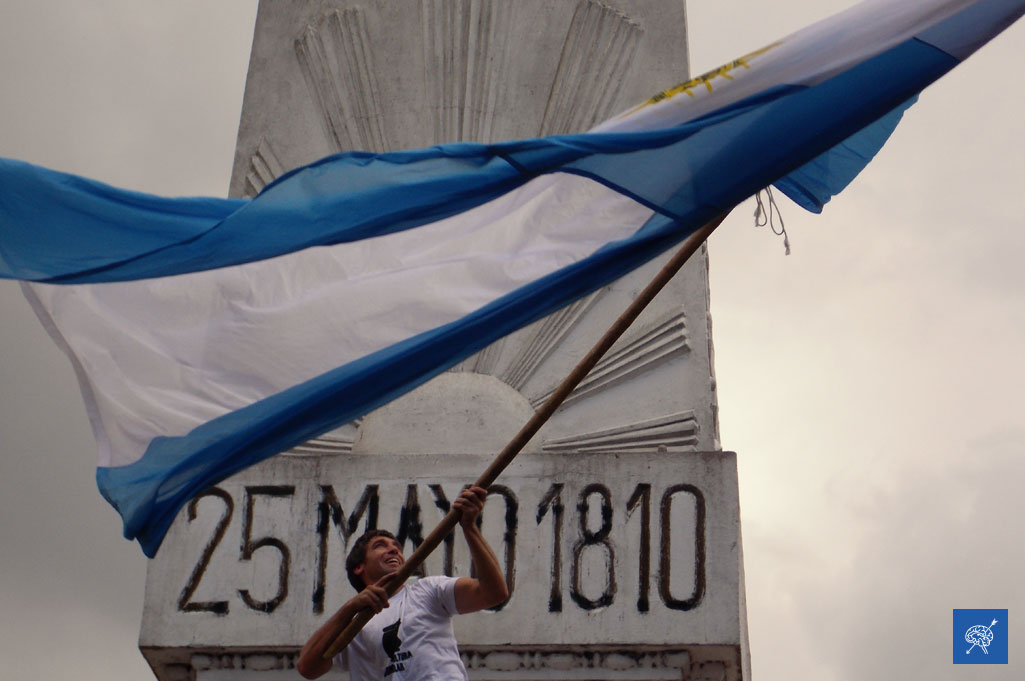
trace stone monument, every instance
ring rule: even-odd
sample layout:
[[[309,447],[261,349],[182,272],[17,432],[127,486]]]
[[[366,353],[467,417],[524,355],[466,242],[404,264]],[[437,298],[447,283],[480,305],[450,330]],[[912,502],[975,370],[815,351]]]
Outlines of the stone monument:
[[[471,680],[654,679],[732,680],[749,678],[736,458],[719,449],[708,303],[707,260],[703,251],[686,266],[578,388],[493,487],[483,517],[484,531],[503,563],[512,596],[496,609],[457,618],[456,634]],[[391,529],[410,552],[440,520],[463,485],[471,483],[662,264],[654,263],[485,349],[422,387],[361,419],[235,476],[203,493],[182,510],[148,571],[140,647],[160,681],[297,680],[297,650],[324,618],[354,594],[343,573],[346,548],[367,528]],[[460,140],[487,141],[580,131],[688,76],[685,7],[682,0],[324,0],[264,2],[259,7],[231,186],[235,196],[252,196],[285,170],[342,150],[388,151]],[[467,575],[471,567],[463,540],[450,538],[425,564],[429,574]]]

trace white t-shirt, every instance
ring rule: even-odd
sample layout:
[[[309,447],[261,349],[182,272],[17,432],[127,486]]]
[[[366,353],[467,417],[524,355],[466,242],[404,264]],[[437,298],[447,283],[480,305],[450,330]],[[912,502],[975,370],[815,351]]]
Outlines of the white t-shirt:
[[[430,576],[408,583],[396,594],[389,599],[390,605],[374,617],[345,649],[334,658],[334,664],[344,670],[348,670],[353,681],[466,681],[467,674],[459,656],[451,619],[457,613],[454,594],[456,577]]]

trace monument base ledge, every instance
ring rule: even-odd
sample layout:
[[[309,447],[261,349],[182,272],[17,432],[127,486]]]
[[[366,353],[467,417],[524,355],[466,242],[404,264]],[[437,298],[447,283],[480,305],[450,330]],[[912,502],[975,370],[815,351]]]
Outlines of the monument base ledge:
[[[530,646],[516,645],[493,647],[461,646],[460,653],[472,681],[526,681],[556,678],[585,681],[664,681],[743,681],[740,645],[683,645],[651,646],[603,644],[591,646]],[[262,648],[223,647],[167,648],[154,646],[140,648],[159,681],[301,681],[303,677],[296,670],[298,650],[292,647]],[[333,670],[321,678],[325,681],[348,681],[348,673]]]

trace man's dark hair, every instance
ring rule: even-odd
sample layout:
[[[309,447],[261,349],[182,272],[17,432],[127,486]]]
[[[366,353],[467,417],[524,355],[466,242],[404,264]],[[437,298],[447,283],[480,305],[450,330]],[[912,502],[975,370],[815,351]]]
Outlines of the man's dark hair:
[[[361,577],[355,574],[354,570],[365,561],[367,544],[375,537],[384,536],[397,541],[397,537],[387,530],[377,529],[368,531],[358,538],[354,544],[347,557],[345,565],[348,579],[357,592],[361,591],[367,586]]]

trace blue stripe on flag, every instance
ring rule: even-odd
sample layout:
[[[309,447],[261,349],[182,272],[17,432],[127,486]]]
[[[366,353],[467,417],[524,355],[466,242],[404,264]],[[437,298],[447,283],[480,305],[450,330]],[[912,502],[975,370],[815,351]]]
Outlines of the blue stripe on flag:
[[[861,172],[880,150],[895,130],[905,111],[918,100],[916,95],[892,111],[844,141],[772,184],[801,207],[811,212],[820,213],[825,204],[834,196],[838,194]]]
[[[104,268],[115,262],[196,238],[247,203],[242,199],[192,198],[168,198],[117,188],[94,180],[43,168],[19,161],[0,157],[0,277],[36,281],[48,281],[68,273]]]

